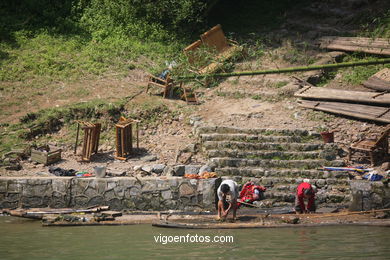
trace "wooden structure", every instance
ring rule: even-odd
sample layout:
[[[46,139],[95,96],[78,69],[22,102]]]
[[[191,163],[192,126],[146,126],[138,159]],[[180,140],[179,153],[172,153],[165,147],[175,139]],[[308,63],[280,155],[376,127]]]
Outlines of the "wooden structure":
[[[314,101],[305,100],[301,100],[300,105],[301,107],[313,109],[338,114],[349,116],[362,119],[370,120],[387,123],[390,123],[390,106],[372,106],[368,105],[354,104],[338,102]]]
[[[171,79],[169,73],[166,77],[166,79],[151,75],[148,76],[148,82],[147,86],[146,93],[148,93],[149,89],[154,86],[158,87],[158,88],[162,89],[164,98],[170,97],[170,93],[174,85],[173,80]]]
[[[96,154],[98,151],[99,141],[100,137],[101,125],[100,123],[92,123],[81,121],[76,121],[78,124],[76,138],[74,153],[75,155],[77,150],[78,141],[80,126],[81,124],[81,127],[84,131],[83,145],[82,150],[81,161],[88,162],[89,162],[92,154]]]
[[[362,103],[377,104],[390,105],[390,93],[365,92],[363,91],[353,91],[334,89],[316,87],[310,86],[306,86],[295,93],[294,96],[303,98],[319,100],[330,100],[347,102]]]
[[[200,39],[188,46],[184,49],[184,53],[188,58],[189,63],[195,67],[196,73],[203,74],[212,73],[219,69],[224,61],[232,57],[237,53],[241,51],[242,49],[237,43],[226,38],[222,29],[221,25],[218,24],[200,36]],[[216,56],[214,57],[212,62],[208,64],[202,64],[207,53],[202,53],[202,50],[209,51],[208,53],[209,55],[215,53]]]
[[[181,88],[183,92],[181,96],[181,100],[182,98],[188,104],[192,104],[196,105],[199,104],[196,94],[193,90],[187,87],[186,87],[182,84],[181,83]]]
[[[390,110],[389,106],[383,107],[385,106],[373,106],[367,105],[353,104],[338,102],[315,101],[307,100],[301,100],[299,106],[312,109],[333,113],[357,118],[371,120],[386,123],[390,123]]]
[[[388,92],[390,92],[390,69],[388,68],[386,68],[378,72],[368,79],[367,81],[363,82],[363,84],[365,87],[379,91]]]
[[[388,137],[390,133],[390,125],[388,125],[384,131],[379,137],[375,139],[368,138],[360,141],[351,145],[349,148],[348,160],[351,161],[354,154],[354,152],[359,151],[357,152],[362,152],[368,156],[371,162],[371,165],[375,166],[378,160],[378,154],[382,158],[386,158],[389,154],[389,148]]]
[[[390,55],[390,40],[382,38],[375,38],[353,37],[345,37],[327,36],[325,37],[321,37],[318,42],[319,42],[320,48],[345,51],[362,52],[373,54],[386,55]]]
[[[61,160],[61,154],[62,150],[60,149],[53,148],[49,146],[44,146],[36,149],[32,149],[31,152],[31,160],[46,165],[48,165],[58,161]]]
[[[116,154],[115,158],[121,160],[126,160],[128,156],[130,156],[133,151],[133,126],[135,123],[136,127],[137,148],[139,148],[139,130],[138,125],[139,121],[131,119],[127,119],[123,117],[121,117],[119,121],[116,125]]]

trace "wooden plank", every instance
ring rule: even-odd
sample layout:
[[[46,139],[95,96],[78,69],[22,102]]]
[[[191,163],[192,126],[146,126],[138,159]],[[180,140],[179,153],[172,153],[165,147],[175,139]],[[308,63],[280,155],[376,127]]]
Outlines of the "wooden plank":
[[[325,46],[326,45],[339,45],[355,47],[367,48],[386,49],[384,50],[390,49],[389,42],[368,41],[362,41],[344,40],[340,40],[337,39],[326,42],[321,43]]]
[[[367,81],[363,82],[363,85],[368,88],[381,91],[385,91],[390,92],[390,69],[388,68],[386,68],[378,72],[368,79]]]
[[[375,43],[388,44],[390,43],[390,39],[382,38],[378,38],[358,37],[349,37],[329,36],[324,36],[319,39],[319,41],[320,43],[325,42],[338,41],[349,42],[353,44],[357,44],[362,43],[370,44]]]
[[[380,38],[375,39],[360,37],[322,37],[319,41],[321,49],[322,48],[335,50],[352,51],[363,52],[373,54],[390,55],[390,44],[389,40]]]
[[[339,102],[314,101],[302,100],[300,105],[301,107],[313,109],[338,114],[349,116],[362,119],[370,120],[387,123],[390,123],[390,114],[387,107],[376,107],[378,113],[371,113],[363,112],[373,107],[368,105],[354,104],[343,104]],[[340,104],[344,106],[344,108],[339,108]],[[381,115],[381,110],[383,114]],[[349,106],[349,109],[346,108]]]
[[[211,48],[215,48],[219,54],[225,50],[225,49],[229,47],[227,40],[222,29],[221,25],[218,24],[212,28],[208,31],[204,33],[200,36],[202,43],[206,45]]]
[[[294,96],[298,97],[314,99],[323,100],[347,101],[352,102],[374,104],[390,104],[390,93],[377,96],[378,93],[374,92],[353,91],[334,89],[307,86],[303,89],[295,93]]]

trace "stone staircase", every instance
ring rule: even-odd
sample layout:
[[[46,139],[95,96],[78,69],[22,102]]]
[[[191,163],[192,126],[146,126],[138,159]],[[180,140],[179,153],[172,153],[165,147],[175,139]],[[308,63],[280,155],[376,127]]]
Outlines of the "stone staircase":
[[[266,206],[281,206],[292,205],[295,198],[295,191],[298,184],[307,179],[318,188],[316,199],[318,206],[337,207],[344,207],[348,205],[351,198],[348,172],[336,171],[329,172],[321,170],[323,166],[343,166],[343,161],[337,158],[338,147],[333,144],[323,144],[319,134],[299,129],[292,130],[276,129],[245,129],[229,127],[211,126],[203,126],[196,129],[196,133],[202,143],[202,150],[209,159],[219,176],[227,176],[242,184],[249,180],[252,180],[267,187],[266,199],[260,203]]]

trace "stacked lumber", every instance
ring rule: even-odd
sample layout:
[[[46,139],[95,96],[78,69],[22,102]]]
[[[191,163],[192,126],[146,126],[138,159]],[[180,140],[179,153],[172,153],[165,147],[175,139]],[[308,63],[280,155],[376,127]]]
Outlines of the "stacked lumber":
[[[390,104],[390,93],[367,92],[361,91],[352,91],[335,89],[325,88],[310,86],[305,86],[294,94],[294,96],[308,99],[323,100],[329,100],[338,101],[359,103],[376,104],[383,105]]]
[[[351,91],[325,88],[315,87],[313,85],[304,87],[293,95],[302,98],[300,102],[301,107],[333,113],[368,120],[376,121],[386,123],[390,123],[390,93],[382,92],[383,93],[373,92]]]
[[[300,104],[301,107],[313,109],[343,115],[349,116],[362,119],[370,120],[387,123],[390,123],[390,106],[375,106],[358,104],[337,102],[323,101],[316,101],[302,100]]]
[[[318,41],[320,48],[328,49],[333,50],[350,51],[357,52],[363,52],[373,54],[386,55],[390,55],[390,39],[378,38],[352,37],[344,37],[328,36],[324,36],[326,37],[321,37]]]

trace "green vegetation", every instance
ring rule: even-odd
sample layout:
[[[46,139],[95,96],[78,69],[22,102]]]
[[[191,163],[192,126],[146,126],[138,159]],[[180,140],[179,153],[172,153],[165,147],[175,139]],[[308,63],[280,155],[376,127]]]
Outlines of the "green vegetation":
[[[171,61],[193,34],[193,28],[200,28],[204,22],[204,16],[203,12],[206,6],[205,2],[196,0],[128,1],[81,0],[75,1],[65,0],[58,4],[52,5],[48,0],[32,0],[25,3],[7,1],[0,5],[0,38],[4,39],[0,43],[0,80],[25,80],[37,77],[52,80],[70,79],[75,80],[93,75],[100,75],[110,71],[124,72],[135,67],[134,63],[141,56],[149,58],[148,63],[136,63],[140,67],[163,66],[166,60]]]
[[[297,47],[290,32],[268,34],[273,30],[280,29],[280,25],[287,21],[287,14],[293,7],[297,10],[313,1],[306,0],[218,1],[213,9],[208,8],[217,1],[195,0],[162,0],[158,1],[112,0],[66,0],[60,1],[38,0],[12,1],[6,0],[0,3],[0,84],[1,97],[6,96],[0,105],[0,113],[5,116],[20,115],[25,109],[25,105],[30,102],[29,107],[37,108],[45,97],[48,103],[60,98],[72,104],[31,113],[21,118],[19,123],[10,125],[4,124],[0,125],[0,154],[29,142],[39,141],[64,128],[72,138],[75,131],[73,121],[78,119],[91,121],[104,119],[108,122],[104,127],[103,138],[111,130],[109,123],[115,122],[120,115],[142,119],[143,124],[155,124],[164,115],[175,116],[174,112],[163,102],[154,99],[144,100],[140,103],[127,102],[125,98],[128,89],[124,88],[115,93],[117,97],[105,100],[94,93],[94,87],[84,87],[101,79],[116,80],[127,79],[130,70],[139,69],[154,73],[161,72],[169,62],[175,61],[181,66],[176,70],[177,74],[186,74],[191,67],[181,50],[190,43],[199,38],[199,34],[216,24],[222,24],[227,37],[238,41],[247,51],[239,58],[252,62],[242,65],[251,70],[262,69],[262,57],[269,58],[276,64],[280,61],[309,65],[313,62],[308,45]],[[390,11],[381,11],[380,15],[370,13],[355,23],[362,25],[362,36],[390,38]],[[343,72],[342,81],[352,84],[359,84],[385,65],[373,65],[339,70]],[[209,49],[203,48],[201,52],[200,66],[214,61],[215,55]],[[216,95],[238,99],[250,96],[239,92],[216,92]],[[218,79],[197,79],[198,85],[214,86],[220,83]],[[267,101],[279,101],[284,96],[269,97],[251,94],[253,99]],[[371,60],[370,56],[348,56],[345,61]],[[235,63],[231,61],[226,61],[221,72],[231,72]],[[313,120],[328,121],[333,118],[324,118],[323,114],[313,114]],[[270,87],[279,88],[287,82],[279,82]],[[80,103],[80,97],[89,97],[88,101]],[[113,88],[123,83],[113,82]],[[286,44],[288,48],[278,52]],[[133,84],[132,89],[139,87]],[[232,84],[239,84],[238,80]]]
[[[233,92],[227,92],[219,91],[220,90],[216,91],[216,95],[220,97],[230,98],[235,99],[242,99],[247,97],[247,95],[248,94],[237,91]]]
[[[362,84],[362,82],[366,80],[374,74],[380,70],[384,68],[390,68],[390,64],[386,64],[384,65],[375,65],[365,66],[359,67],[361,66],[351,68],[343,69],[338,72],[343,74],[342,80],[347,83],[356,85],[358,84]],[[367,61],[373,60],[376,58],[375,57],[367,55],[363,55],[355,54],[356,55],[351,55],[346,57],[345,60],[349,62],[360,61],[364,60]]]

